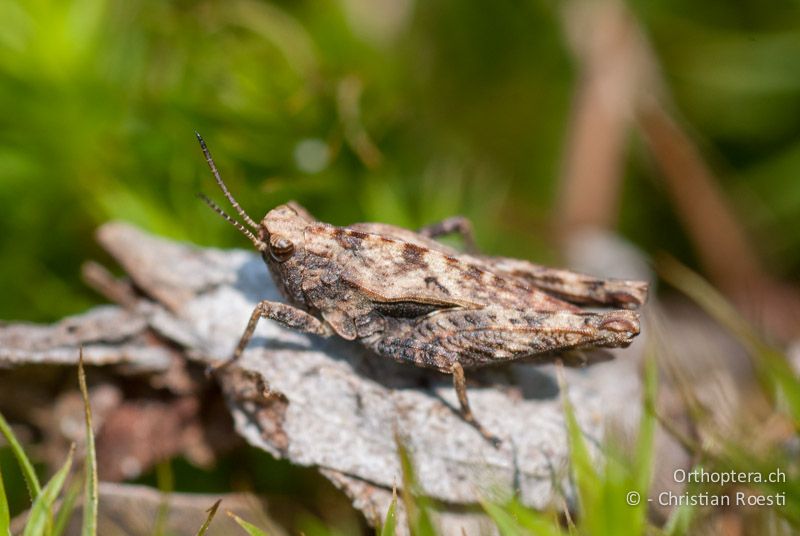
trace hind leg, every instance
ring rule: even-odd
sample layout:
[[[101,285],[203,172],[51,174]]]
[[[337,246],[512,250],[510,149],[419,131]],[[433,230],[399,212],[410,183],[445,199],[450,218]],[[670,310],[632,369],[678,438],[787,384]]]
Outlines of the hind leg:
[[[469,219],[463,216],[452,216],[439,222],[428,225],[418,229],[417,233],[430,239],[450,234],[458,234],[462,239],[465,249],[467,253],[476,254],[478,251],[474,237],[473,231],[473,227]]]
[[[453,376],[453,381],[459,404],[459,413],[464,420],[476,429],[479,433],[496,447],[500,444],[499,438],[488,432],[475,417],[471,410],[468,398],[465,374],[456,354],[439,349],[414,339],[406,338],[385,337],[370,345],[377,354],[400,361],[407,362],[426,368],[433,368]]]

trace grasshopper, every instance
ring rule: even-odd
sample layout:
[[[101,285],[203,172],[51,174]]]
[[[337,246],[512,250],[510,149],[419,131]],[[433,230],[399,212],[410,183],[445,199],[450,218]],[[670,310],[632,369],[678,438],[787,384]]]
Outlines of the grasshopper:
[[[464,369],[522,360],[551,361],[564,352],[595,347],[627,347],[639,332],[639,315],[631,309],[642,305],[648,290],[645,282],[596,278],[569,271],[552,269],[516,259],[476,255],[469,220],[457,217],[414,231],[379,223],[361,223],[342,228],[315,220],[302,206],[290,201],[270,210],[258,224],[249,216],[228,190],[203,139],[197,134],[198,141],[219,188],[244,223],[237,221],[202,193],[198,195],[214,210],[248,238],[259,252],[287,303],[263,301],[257,305],[231,357],[216,368],[223,367],[237,360],[246,348],[261,317],[293,329],[325,337],[336,336],[361,343],[380,356],[452,374],[462,417],[495,445],[499,441],[486,431],[473,414],[469,406]],[[462,253],[433,240],[448,233],[460,233],[471,252]],[[609,312],[590,312],[579,306],[613,307]]]

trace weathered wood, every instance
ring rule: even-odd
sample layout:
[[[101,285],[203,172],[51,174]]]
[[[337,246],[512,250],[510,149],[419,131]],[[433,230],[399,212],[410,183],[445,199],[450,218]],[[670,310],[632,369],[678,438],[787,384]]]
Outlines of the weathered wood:
[[[165,371],[170,365],[170,354],[167,348],[148,340],[148,329],[147,318],[140,313],[127,311],[115,306],[102,306],[83,314],[68,318],[49,326],[26,323],[0,323],[0,368],[26,364],[76,364],[76,349],[83,345],[85,362],[90,365],[129,365],[141,372]]]

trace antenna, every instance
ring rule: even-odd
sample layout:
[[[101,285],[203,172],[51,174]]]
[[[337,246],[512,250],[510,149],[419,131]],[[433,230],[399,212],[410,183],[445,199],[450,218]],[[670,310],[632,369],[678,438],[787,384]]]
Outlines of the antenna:
[[[207,204],[210,208],[216,212],[243,234],[249,238],[259,251],[265,251],[267,247],[267,244],[260,240],[248,229],[242,224],[229,215],[208,197],[202,193],[198,193],[197,196]]]
[[[258,229],[258,225],[249,216],[234,198],[222,180],[211,155],[203,139],[196,130],[195,133],[207,162],[218,185],[227,199],[236,211],[245,222],[249,226],[254,229]],[[209,199],[203,196],[204,200],[219,213],[229,219],[229,221],[235,221],[230,218],[214,204],[209,204]]]

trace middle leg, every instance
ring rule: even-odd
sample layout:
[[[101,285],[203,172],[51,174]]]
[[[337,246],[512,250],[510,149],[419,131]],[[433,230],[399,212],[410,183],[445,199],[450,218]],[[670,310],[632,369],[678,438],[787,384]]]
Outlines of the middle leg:
[[[385,337],[370,344],[373,350],[381,356],[388,357],[398,361],[410,363],[425,368],[432,368],[452,375],[455,389],[459,403],[459,413],[464,420],[476,429],[479,433],[496,447],[500,445],[500,439],[488,432],[476,418],[472,412],[468,401],[466,380],[463,368],[458,359],[458,355],[411,338]]]

